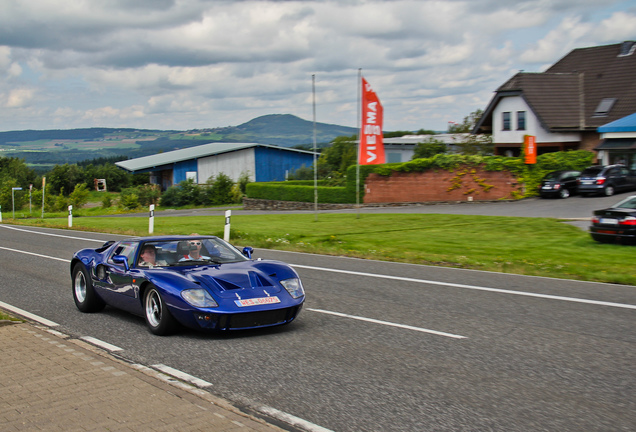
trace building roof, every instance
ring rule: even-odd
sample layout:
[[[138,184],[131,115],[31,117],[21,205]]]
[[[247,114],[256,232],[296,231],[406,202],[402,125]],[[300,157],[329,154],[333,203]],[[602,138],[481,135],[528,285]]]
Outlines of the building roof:
[[[598,133],[626,132],[636,132],[636,112],[630,115],[606,124],[598,128]]]
[[[496,93],[473,132],[491,132],[492,114],[497,104],[504,96],[521,96],[532,109],[545,129],[553,132],[594,130],[610,121],[616,120],[636,111],[636,42],[628,41],[618,44],[576,49],[572,51],[543,73],[518,73],[497,89]]]
[[[116,163],[117,166],[131,172],[163,167],[178,162],[227,153],[255,147],[262,147],[285,151],[304,153],[313,155],[314,152],[271,145],[254,143],[224,143],[216,142],[183,149],[122,161]]]

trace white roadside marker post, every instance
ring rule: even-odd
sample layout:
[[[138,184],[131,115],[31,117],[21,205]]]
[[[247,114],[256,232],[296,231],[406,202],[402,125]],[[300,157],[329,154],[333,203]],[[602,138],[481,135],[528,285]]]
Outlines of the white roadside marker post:
[[[231,210],[227,210],[225,213],[225,217],[224,236],[224,240],[229,243],[230,237],[230,226]]]
[[[154,230],[154,213],[155,205],[153,204],[151,204],[149,208],[150,211],[149,216],[149,234],[153,234]]]
[[[68,227],[71,228],[73,224],[72,219],[73,218],[72,213],[73,206],[71,205],[69,205],[68,208]]]

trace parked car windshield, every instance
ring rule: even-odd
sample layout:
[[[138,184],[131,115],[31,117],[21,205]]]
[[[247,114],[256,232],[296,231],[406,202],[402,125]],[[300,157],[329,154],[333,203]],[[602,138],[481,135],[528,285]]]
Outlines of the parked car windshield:
[[[601,167],[589,167],[584,170],[581,176],[584,177],[593,177],[598,175],[602,172],[603,168]]]
[[[626,200],[621,201],[614,206],[614,208],[636,209],[636,196],[631,196],[631,197],[624,199]]]
[[[140,245],[137,262],[137,266],[142,267],[167,267],[176,266],[220,264],[249,260],[233,246],[220,239],[214,238],[203,238],[193,237],[187,239],[163,241],[149,241]]]

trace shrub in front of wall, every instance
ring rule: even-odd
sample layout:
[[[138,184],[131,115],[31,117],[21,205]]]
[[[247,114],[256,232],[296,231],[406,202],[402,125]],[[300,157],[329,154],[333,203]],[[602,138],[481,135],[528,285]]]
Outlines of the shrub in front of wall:
[[[314,202],[314,187],[302,185],[288,185],[281,182],[264,183],[251,183],[247,185],[246,191],[249,198],[258,199],[305,202]],[[355,202],[355,195],[353,198],[347,192],[345,187],[328,187],[320,186],[317,188],[318,194],[318,203],[350,203]]]

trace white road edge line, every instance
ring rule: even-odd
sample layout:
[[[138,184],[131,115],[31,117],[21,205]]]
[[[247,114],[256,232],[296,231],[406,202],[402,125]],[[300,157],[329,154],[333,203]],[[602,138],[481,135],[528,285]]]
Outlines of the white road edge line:
[[[36,231],[32,231],[25,229],[18,228],[4,225],[0,225],[0,227],[13,230],[27,232],[27,233],[43,235],[56,237],[60,237],[69,239],[78,240],[90,241],[104,243],[106,242],[106,240],[90,239],[86,238],[76,237],[65,235],[49,233],[45,233]]]
[[[333,432],[333,431],[312,423],[300,418],[273,408],[265,406],[260,406],[255,408],[261,412],[270,416],[286,422],[294,426],[299,427],[310,432]]]
[[[0,246],[0,249],[9,251],[14,252],[30,255],[56,260],[64,262],[70,262],[70,260],[45,255],[31,252],[24,251],[16,249],[9,248],[3,247]]]
[[[123,349],[119,347],[106,342],[96,338],[89,336],[83,336],[79,339],[81,339],[92,344],[100,347],[108,351],[112,352],[123,351]]]
[[[466,339],[467,337],[459,335],[443,332],[428,329],[407,325],[395,323],[368,318],[352,315],[336,312],[318,309],[307,308],[307,310],[320,313],[358,320],[373,323],[394,327],[411,330],[458,339]]]
[[[59,324],[44,318],[21,309],[0,301],[0,307],[4,309],[9,311],[25,317],[44,325],[50,327],[54,327],[59,326]]]
[[[401,277],[343,270],[323,268],[303,265],[289,264],[293,267],[322,271],[386,279],[426,284],[451,287],[506,294],[565,301],[588,304],[621,308],[628,309],[636,309],[636,305],[609,302],[569,297],[534,293],[477,286],[435,281],[420,279]]]
[[[168,375],[172,376],[176,378],[190,383],[196,386],[205,388],[213,386],[213,384],[193,376],[181,371],[162,364],[157,364],[150,366]]]

